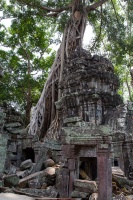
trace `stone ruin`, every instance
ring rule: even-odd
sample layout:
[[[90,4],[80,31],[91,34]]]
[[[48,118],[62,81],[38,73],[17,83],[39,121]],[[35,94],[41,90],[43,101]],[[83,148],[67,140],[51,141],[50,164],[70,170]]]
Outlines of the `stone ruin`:
[[[9,112],[5,112],[3,119],[7,118],[5,125],[1,125],[4,129],[1,135],[1,148],[3,152],[3,159],[0,163],[3,167],[1,173],[7,173],[6,178],[10,178],[11,174],[15,174],[19,178],[16,185],[20,187],[17,192],[33,194],[36,196],[44,196],[66,198],[70,197],[75,198],[86,199],[111,200],[113,195],[120,195],[122,190],[122,195],[132,194],[133,178],[133,132],[133,103],[129,102],[124,105],[121,98],[117,93],[119,86],[119,81],[117,77],[114,73],[114,68],[109,60],[101,56],[96,55],[92,56],[85,50],[81,49],[76,51],[65,63],[63,74],[63,80],[60,86],[62,93],[61,99],[55,103],[59,119],[56,124],[52,122],[45,134],[41,134],[40,138],[36,135],[28,135],[28,127],[24,128],[19,116],[13,121],[12,113],[9,120]],[[121,188],[120,192],[115,191],[117,187]],[[124,193],[124,188],[131,192]],[[113,193],[112,190],[112,178],[113,180]],[[1,185],[3,184],[3,180],[1,180]],[[115,196],[114,199],[120,199]],[[6,150],[2,146],[6,146]],[[12,164],[15,168],[11,168]],[[17,168],[19,168],[18,173]]]

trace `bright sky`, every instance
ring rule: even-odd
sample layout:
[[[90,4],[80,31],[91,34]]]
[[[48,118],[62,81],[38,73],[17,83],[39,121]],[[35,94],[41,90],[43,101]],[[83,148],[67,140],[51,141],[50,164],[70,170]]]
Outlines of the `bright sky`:
[[[83,46],[85,46],[89,45],[89,44],[93,37],[94,36],[92,27],[89,25],[87,25],[84,36],[83,42]]]

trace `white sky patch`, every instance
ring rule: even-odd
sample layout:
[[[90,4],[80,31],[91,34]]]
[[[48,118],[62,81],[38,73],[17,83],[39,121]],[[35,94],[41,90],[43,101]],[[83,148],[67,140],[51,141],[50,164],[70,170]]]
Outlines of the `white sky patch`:
[[[10,27],[11,23],[11,19],[2,19],[1,21],[2,25],[3,23],[7,28]]]
[[[13,20],[9,18],[3,19],[2,16],[3,18],[3,13],[4,12],[0,11],[0,23],[7,27],[7,28],[11,26],[11,20]]]
[[[91,26],[89,25],[87,25],[85,31],[83,41],[83,47],[88,46],[89,45],[91,41],[94,36],[93,30]]]

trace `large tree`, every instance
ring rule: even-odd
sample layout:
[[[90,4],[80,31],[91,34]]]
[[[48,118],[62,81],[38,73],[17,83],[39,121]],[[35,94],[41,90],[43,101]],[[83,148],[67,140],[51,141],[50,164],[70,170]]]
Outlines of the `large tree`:
[[[53,62],[54,57],[54,51],[52,54],[50,46],[51,42],[50,40],[52,36],[53,28],[51,27],[47,28],[48,26],[48,21],[44,22],[40,16],[34,17],[31,8],[24,7],[22,10],[18,4],[15,8],[13,4],[2,4],[3,15],[3,19],[8,17],[10,18],[12,17],[11,25],[7,28],[1,25],[1,37],[0,39],[2,48],[0,51],[0,56],[1,66],[3,70],[3,77],[1,80],[1,84],[0,88],[1,92],[0,97],[0,102],[4,101],[9,104],[9,103],[19,105],[19,106],[25,115],[25,124],[29,124],[31,107],[37,103],[38,99],[43,88],[43,84],[47,77],[49,68]]]
[[[52,67],[48,78],[39,101],[35,108],[31,123],[30,124],[30,134],[38,134],[39,137],[45,134],[49,127],[51,123],[55,125],[59,118],[58,113],[55,109],[55,102],[61,98],[62,94],[60,86],[62,81],[62,74],[65,61],[71,54],[77,48],[82,46],[82,42],[85,29],[88,20],[96,31],[97,39],[93,42],[95,47],[98,41],[103,38],[106,33],[110,41],[115,35],[117,43],[117,36],[122,30],[122,23],[121,26],[121,30],[117,29],[117,24],[116,22],[121,15],[121,10],[119,10],[118,5],[119,0],[64,0],[66,1],[58,0],[50,0],[44,1],[36,0],[32,1],[28,0],[12,0],[12,3],[18,4],[23,8],[27,7],[31,8],[32,16],[41,16],[47,20],[52,19],[51,23],[56,23],[57,30],[61,32],[64,28],[63,38],[55,60]],[[109,34],[108,30],[111,30],[111,26],[116,34]],[[105,30],[103,34],[101,34],[102,30]],[[115,12],[110,12],[113,10]],[[118,8],[116,12],[116,8]]]

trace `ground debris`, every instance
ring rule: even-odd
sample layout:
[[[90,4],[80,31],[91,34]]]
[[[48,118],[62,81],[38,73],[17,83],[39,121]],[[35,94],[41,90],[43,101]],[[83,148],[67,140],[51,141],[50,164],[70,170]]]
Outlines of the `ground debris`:
[[[112,172],[112,189],[114,197],[113,200],[125,200],[130,199],[128,200],[133,200],[133,186],[132,181],[128,180],[126,176],[125,178],[124,172],[118,167],[113,167]]]

